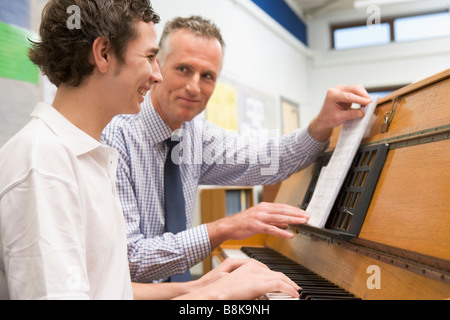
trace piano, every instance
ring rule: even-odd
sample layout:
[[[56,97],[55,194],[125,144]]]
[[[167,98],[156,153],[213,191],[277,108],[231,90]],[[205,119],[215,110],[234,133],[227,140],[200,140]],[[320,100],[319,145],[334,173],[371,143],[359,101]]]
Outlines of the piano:
[[[236,242],[225,242],[211,254],[217,260],[237,256],[252,257],[264,263],[274,270],[283,272],[302,287],[301,299],[433,300],[450,298],[450,68],[440,73],[391,93],[379,100],[375,111],[376,117],[360,147],[362,155],[356,155],[353,167],[364,169],[349,172],[347,177],[348,185],[342,188],[325,227],[320,229],[307,226],[289,226],[294,234],[293,239],[283,239],[271,236],[261,237],[261,243],[249,245]],[[335,128],[329,147],[316,163],[280,183],[274,201],[302,207],[306,205],[313,189],[318,169],[333,151],[341,128]],[[365,166],[371,161],[374,153],[381,154],[369,187],[362,191],[355,187],[366,184]],[[273,299],[288,298],[269,292],[265,298]]]

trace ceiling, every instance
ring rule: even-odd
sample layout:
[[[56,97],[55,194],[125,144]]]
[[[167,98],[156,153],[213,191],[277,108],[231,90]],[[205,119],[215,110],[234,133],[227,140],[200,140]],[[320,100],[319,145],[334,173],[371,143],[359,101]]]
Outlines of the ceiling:
[[[445,7],[450,7],[450,0],[363,0],[356,1],[354,0],[284,0],[291,8],[295,12],[301,17],[308,19],[316,18],[328,14],[344,10],[356,10],[355,6],[361,8],[365,8],[372,4],[380,6],[385,6],[394,5],[406,7],[410,6],[415,2],[419,3],[421,2],[426,5],[434,6],[439,5]],[[359,1],[361,4],[357,6]]]
[[[284,0],[297,14],[306,18],[313,17],[323,14],[353,8],[353,0]]]

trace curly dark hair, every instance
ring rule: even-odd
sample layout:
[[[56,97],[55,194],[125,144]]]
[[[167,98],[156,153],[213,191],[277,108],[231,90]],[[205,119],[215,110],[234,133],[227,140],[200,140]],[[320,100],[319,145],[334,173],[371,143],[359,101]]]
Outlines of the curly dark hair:
[[[30,60],[40,67],[41,71],[48,77],[50,81],[58,87],[62,83],[75,87],[79,86],[87,75],[88,77],[95,67],[88,61],[95,38],[104,37],[110,40],[111,47],[119,62],[124,63],[124,55],[127,48],[127,44],[137,36],[135,25],[137,21],[160,23],[160,17],[154,12],[149,0],[50,0],[43,9],[40,30],[40,41],[32,43],[29,53]],[[68,20],[71,16],[70,8],[78,8],[80,26],[69,28]]]

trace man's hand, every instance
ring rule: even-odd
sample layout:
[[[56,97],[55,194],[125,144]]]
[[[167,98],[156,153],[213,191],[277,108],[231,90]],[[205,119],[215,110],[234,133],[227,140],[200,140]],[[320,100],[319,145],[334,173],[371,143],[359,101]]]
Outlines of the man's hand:
[[[363,117],[364,113],[358,109],[352,109],[351,107],[353,103],[358,104],[363,106],[369,104],[371,100],[370,96],[362,85],[354,85],[352,86],[337,86],[328,90],[323,106],[318,116],[312,120],[308,128],[310,134],[317,140],[322,141],[326,141],[331,135],[333,128],[339,126],[345,121]]]
[[[307,222],[309,218],[308,214],[304,211],[298,208],[289,205],[277,203],[268,203],[262,202],[257,205],[239,213],[233,215],[207,224],[208,232],[212,249],[220,245],[223,241],[231,239],[240,240],[262,233],[286,238],[290,238],[294,235],[286,230],[289,224],[303,224]]]

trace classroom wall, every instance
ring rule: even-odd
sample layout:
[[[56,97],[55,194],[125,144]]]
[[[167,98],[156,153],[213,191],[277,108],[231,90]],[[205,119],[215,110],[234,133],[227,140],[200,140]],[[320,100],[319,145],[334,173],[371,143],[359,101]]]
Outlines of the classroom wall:
[[[165,22],[175,16],[202,15],[215,21],[221,29],[227,45],[222,78],[235,81],[269,95],[274,101],[274,119],[277,129],[281,127],[279,99],[283,97],[300,105],[300,124],[303,128],[319,111],[328,88],[340,84],[353,84],[358,83],[371,87],[412,83],[450,67],[450,38],[445,38],[338,51],[330,50],[329,23],[350,20],[360,20],[367,19],[368,15],[364,10],[343,12],[338,15],[334,14],[324,15],[319,18],[305,20],[308,26],[308,48],[283,28],[250,0],[152,0],[153,6],[162,17],[162,21],[157,27],[159,35]],[[45,85],[45,81],[41,80],[37,85],[0,77],[0,146],[28,120],[28,116],[36,102],[48,99],[54,89]],[[20,19],[19,24],[28,24],[28,28],[37,33],[39,27],[41,11],[47,0],[18,0],[13,3],[29,3],[30,11],[26,19]],[[382,15],[394,15],[445,8],[449,1],[443,0],[433,6],[420,3],[398,7],[382,8]],[[3,1],[3,6],[11,7],[10,1]],[[0,7],[5,16],[9,15]]]
[[[272,19],[250,0],[152,0],[153,6],[163,20],[156,26],[160,35],[165,21],[177,16],[201,15],[211,19],[221,28],[227,47],[222,75],[222,79],[229,80],[263,93],[273,100],[272,106],[276,109],[272,114],[273,128],[281,128],[281,118],[279,106],[281,97],[299,104],[301,120],[303,110],[308,109],[308,100],[311,58],[310,52],[304,45]],[[37,101],[49,99],[53,89],[43,79],[36,85],[9,79],[0,78],[0,97],[2,101],[0,108],[0,114],[4,115],[0,130],[0,146],[28,121],[28,116]],[[30,10],[28,28],[37,33],[39,27],[41,11],[47,0],[17,0],[23,2],[29,2]],[[8,8],[10,4],[5,1],[4,5]]]

